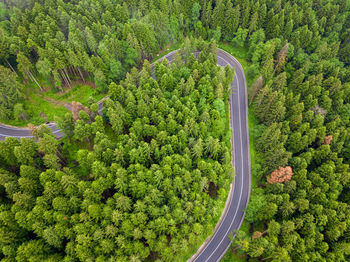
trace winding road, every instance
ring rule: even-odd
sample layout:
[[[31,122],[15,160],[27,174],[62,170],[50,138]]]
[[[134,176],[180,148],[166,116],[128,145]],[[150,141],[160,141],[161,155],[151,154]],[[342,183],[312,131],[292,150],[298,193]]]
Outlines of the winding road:
[[[245,209],[248,203],[250,194],[251,182],[250,154],[249,145],[248,118],[248,112],[246,82],[243,69],[239,62],[232,56],[223,50],[218,49],[217,61],[218,65],[223,66],[228,65],[235,68],[235,73],[234,80],[231,84],[230,105],[233,134],[235,177],[228,200],[223,216],[210,238],[200,248],[190,261],[201,262],[215,262],[220,260],[225,254],[231,243],[228,235],[239,229],[243,221],[245,213]],[[19,128],[0,125],[0,141],[8,137],[31,137],[30,131],[25,128]],[[56,123],[49,123],[48,126],[58,138],[63,134],[57,128]],[[166,58],[171,62],[177,49],[161,58],[160,61]],[[99,112],[102,107],[102,101],[99,105]]]

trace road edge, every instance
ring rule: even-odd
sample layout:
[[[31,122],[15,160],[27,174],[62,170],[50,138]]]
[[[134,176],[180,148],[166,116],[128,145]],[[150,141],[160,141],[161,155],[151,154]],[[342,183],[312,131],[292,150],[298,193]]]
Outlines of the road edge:
[[[224,209],[221,215],[219,220],[213,230],[210,236],[208,236],[202,245],[197,249],[196,253],[191,256],[187,261],[188,262],[193,262],[207,245],[208,245],[210,241],[215,234],[215,233],[218,229],[222,223],[225,217],[231,202],[233,194],[234,183],[234,179],[230,184],[230,189],[226,200]],[[231,164],[234,171],[234,166],[234,138],[235,137],[231,136]],[[229,117],[230,129],[233,133],[232,118],[231,104],[230,101],[231,97],[230,95],[229,102]]]
[[[243,67],[237,59],[233,55],[220,48],[216,48],[225,53],[233,58],[237,63],[239,67],[243,74],[244,84],[244,92],[245,96],[244,105],[246,109],[246,128],[248,140],[247,142],[248,146],[248,163],[249,167],[248,172],[249,179],[248,180],[249,190],[248,195],[247,202],[245,206],[247,206],[249,202],[251,190],[251,159],[250,152],[249,131],[248,120],[249,122],[248,113],[248,105],[247,88],[246,79]],[[226,215],[233,196],[234,179],[230,185],[230,189],[226,201],[224,209],[212,233],[197,250],[195,254],[191,256],[191,258],[186,261],[192,262],[202,251],[210,242],[210,241],[222,223]],[[172,55],[176,53],[180,49],[176,49],[165,55],[149,65],[152,67],[158,62],[160,62]],[[231,140],[231,154],[232,156],[231,163],[234,170],[234,139],[232,135]],[[233,133],[232,120],[231,103],[229,101],[229,116],[230,128]],[[28,127],[18,127],[4,124],[0,123],[0,125],[6,126],[15,129],[19,129],[28,130]],[[219,261],[222,258],[230,246],[229,244],[224,253],[219,257]],[[99,107],[101,103],[102,105],[103,100],[107,98],[108,94],[107,96],[98,101]],[[239,229],[243,222],[244,218],[243,215],[239,224]]]
[[[243,73],[244,83],[244,90],[245,98],[244,103],[246,110],[247,108],[246,117],[247,121],[246,122],[246,126],[248,141],[247,139],[248,149],[247,147],[248,153],[248,173],[249,171],[248,181],[249,189],[248,194],[247,201],[245,206],[247,207],[250,199],[251,189],[251,161],[250,148],[249,129],[249,118],[248,116],[249,112],[248,99],[247,88],[247,84],[244,70],[242,66],[238,60],[232,55],[226,51],[220,48],[217,49],[219,49],[225,53],[231,56],[236,61]],[[225,250],[221,255],[218,260],[219,261],[221,260],[223,256],[224,256],[231,245],[228,245],[228,246]],[[244,215],[241,220],[238,228],[240,228],[244,220],[245,216],[245,215]],[[236,234],[232,235],[235,236]],[[245,210],[244,213],[245,214]]]

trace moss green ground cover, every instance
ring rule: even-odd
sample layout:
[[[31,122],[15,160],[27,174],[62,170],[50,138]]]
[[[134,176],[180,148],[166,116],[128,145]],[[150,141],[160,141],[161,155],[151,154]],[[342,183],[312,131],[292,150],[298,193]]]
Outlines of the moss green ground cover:
[[[55,116],[61,116],[70,111],[64,107],[65,104],[74,101],[80,102],[84,105],[88,105],[88,100],[92,97],[96,102],[105,96],[105,94],[100,94],[95,91],[91,86],[78,84],[73,87],[69,90],[66,90],[64,93],[60,92],[55,93],[51,91],[41,92],[39,91],[38,87],[32,85],[28,85],[26,91],[26,97],[23,102],[23,105],[27,115],[27,120],[6,120],[2,121],[2,123],[11,125],[15,126],[24,127],[31,123],[35,125],[39,125],[44,123],[47,121],[54,121]]]
[[[106,95],[104,94],[98,94],[91,86],[78,84],[78,85],[74,86],[72,89],[67,92],[63,93],[50,93],[52,92],[47,93],[47,96],[59,101],[70,103],[73,101],[76,101],[82,103],[83,105],[87,105],[90,98],[91,97],[96,101],[97,101],[101,99]]]

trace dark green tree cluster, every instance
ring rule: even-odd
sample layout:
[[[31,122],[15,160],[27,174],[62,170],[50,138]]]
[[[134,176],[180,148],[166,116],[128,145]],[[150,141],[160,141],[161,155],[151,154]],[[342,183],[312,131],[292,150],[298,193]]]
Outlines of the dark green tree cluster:
[[[205,231],[206,225],[215,211],[213,199],[198,192],[217,192],[220,200],[224,194],[224,180],[228,153],[224,143],[227,127],[224,121],[228,78],[232,77],[229,70],[215,69],[215,55],[199,56],[199,62],[190,54],[195,50],[186,39],[185,48],[174,59],[174,65],[158,64],[155,68],[155,79],[147,62],[140,73],[134,68],[121,84],[117,84],[129,70],[173,41],[183,40],[186,35],[225,41],[238,48],[247,48],[247,56],[251,64],[247,72],[248,77],[258,77],[250,93],[251,108],[261,124],[252,131],[257,138],[256,147],[259,163],[252,172],[260,177],[261,190],[253,190],[247,216],[255,232],[251,237],[239,232],[236,243],[251,258],[278,261],[349,261],[350,207],[349,165],[350,161],[350,33],[349,4],[347,0],[308,0],[302,1],[272,0],[147,0],[134,1],[112,0],[54,1],[50,0],[22,1],[5,0],[0,6],[0,63],[40,87],[38,78],[45,79],[59,88],[75,79],[93,80],[101,91],[110,91],[103,120],[95,112],[80,112],[76,122],[70,114],[60,121],[60,126],[74,143],[87,144],[88,150],[81,150],[77,155],[78,170],[64,169],[68,162],[57,153],[37,150],[38,145],[26,140],[20,143],[10,139],[2,145],[5,189],[12,193],[6,197],[2,231],[11,235],[4,235],[3,255],[25,261],[30,257],[68,256],[67,260],[79,253],[78,259],[85,260],[94,255],[103,261],[116,250],[121,251],[115,256],[135,260],[145,257],[172,260],[178,250],[191,244],[200,232]],[[54,172],[35,186],[22,185],[21,174],[27,179],[34,177],[26,174],[21,165],[35,166],[36,170]],[[292,170],[292,179],[271,183],[271,174],[286,167]],[[68,183],[61,189],[62,176],[72,176],[78,184],[77,188]],[[69,204],[66,186],[74,191],[80,201]],[[152,195],[152,201],[140,201],[148,208],[135,208],[146,192]],[[36,207],[47,203],[48,207],[38,210],[34,220],[27,217]],[[135,225],[133,218],[147,216],[143,227]],[[116,139],[109,139],[104,121],[109,123]],[[34,201],[33,193],[42,196],[43,192],[54,196]],[[110,219],[105,210],[106,206],[119,213]],[[106,205],[101,206],[97,196],[104,193]],[[14,86],[9,91],[12,97],[19,90]],[[176,214],[179,209],[186,213],[186,219]],[[160,182],[151,182],[150,171]],[[181,199],[175,206],[168,198]],[[70,214],[58,222],[61,212]],[[61,198],[55,201],[54,212],[51,206],[58,193]],[[64,234],[60,222],[70,229]],[[116,194],[118,206],[110,203]],[[141,245],[149,251],[136,252]],[[176,226],[184,220],[190,226]],[[162,225],[160,230],[154,230],[155,225]],[[21,112],[20,103],[14,111]],[[63,212],[60,205],[67,207]]]
[[[107,92],[108,82],[121,80],[132,67],[141,63],[145,58],[149,58],[166,45],[179,37],[178,21],[170,21],[167,8],[163,9],[149,8],[147,3],[137,10],[133,3],[112,0],[104,1],[94,1],[90,0],[78,1],[41,1],[29,0],[22,4],[18,1],[6,1],[0,4],[0,62],[14,71],[18,71],[24,79],[32,82],[42,88],[39,78],[60,89],[64,86],[68,87],[72,86],[72,80],[77,79],[84,81],[88,79],[95,82],[100,91]]]
[[[329,74],[337,74],[336,68],[343,68],[341,76],[350,79],[349,69],[345,69],[343,65],[349,65],[350,50],[349,33],[348,5],[346,0],[328,1],[309,0],[300,2],[264,0],[197,0],[133,1],[113,0],[95,1],[91,0],[75,1],[58,1],[44,0],[16,1],[6,0],[0,6],[0,63],[14,71],[19,72],[22,77],[41,87],[42,79],[59,89],[63,86],[71,87],[73,79],[90,80],[95,82],[100,91],[107,92],[109,83],[120,81],[133,66],[140,66],[143,60],[152,56],[170,43],[183,40],[185,35],[192,35],[206,39],[224,40],[241,47],[249,45],[249,58],[254,64],[248,71],[253,75],[259,73],[258,67],[263,66],[264,83],[271,79],[273,73],[278,73],[284,65],[287,50],[289,55],[294,55],[298,57],[293,65],[299,67],[308,60],[315,62],[314,72],[324,69]],[[279,54],[278,65],[273,69],[273,58]],[[289,47],[283,50],[287,42]],[[339,59],[333,59],[339,53]]]
[[[23,87],[17,80],[16,74],[12,72],[8,69],[0,65],[0,119],[6,119],[13,118],[13,113],[15,107],[22,104],[18,104],[23,98]]]
[[[61,261],[130,261],[151,260],[174,261],[176,257],[186,252],[212,229],[212,220],[221,215],[218,207],[225,202],[230,182],[233,177],[230,150],[230,135],[227,109],[229,86],[234,74],[231,68],[216,67],[216,43],[198,42],[202,49],[197,61],[193,53],[189,59],[185,59],[188,52],[196,51],[195,40],[185,40],[187,46],[176,54],[173,64],[168,64],[166,60],[155,65],[153,74],[150,64],[146,61],[141,71],[132,70],[119,85],[112,83],[110,87],[109,98],[105,100],[105,124],[102,117],[95,114],[93,104],[90,111],[80,110],[78,120],[69,115],[59,121],[59,125],[72,142],[65,145],[59,144],[48,128],[33,129],[33,134],[37,140],[8,138],[0,143],[0,161],[1,165],[0,186],[1,199],[0,208],[0,257],[6,261],[36,261],[40,260]],[[87,144],[87,149],[76,149],[75,159],[71,160],[65,149],[66,145],[80,144],[79,140]],[[107,135],[106,128],[112,133]]]
[[[347,35],[349,31],[347,6],[345,1],[304,1],[299,3],[292,1],[258,1],[250,19],[250,26],[252,26],[254,12],[267,9],[265,22],[250,33],[249,27],[241,27],[234,39],[234,44],[248,46],[248,56],[253,64],[254,74],[261,75],[253,86],[250,95],[253,110],[260,124],[252,130],[256,138],[256,147],[259,163],[252,172],[258,176],[261,188],[252,191],[251,199],[246,214],[247,221],[251,223],[252,235],[239,232],[234,242],[249,258],[276,261],[348,261],[350,257],[350,197],[349,148],[350,114],[349,56]],[[287,167],[292,172],[292,176],[284,180],[282,170]],[[280,178],[275,177],[280,173]]]

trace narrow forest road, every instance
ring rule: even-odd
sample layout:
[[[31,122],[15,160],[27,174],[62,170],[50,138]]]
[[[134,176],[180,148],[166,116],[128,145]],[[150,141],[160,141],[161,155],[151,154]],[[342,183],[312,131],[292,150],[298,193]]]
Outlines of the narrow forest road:
[[[222,220],[209,240],[198,250],[196,255],[191,258],[191,261],[202,262],[210,262],[219,261],[223,256],[229,247],[231,243],[228,235],[235,230],[239,229],[243,221],[245,213],[245,209],[248,203],[250,194],[251,180],[250,154],[248,124],[248,106],[246,84],[244,72],[242,67],[236,59],[225,51],[218,49],[217,61],[219,66],[224,66],[228,65],[235,68],[235,73],[234,80],[231,84],[232,90],[230,96],[232,128],[233,128],[234,160],[234,164],[236,175],[233,184],[233,190],[230,191],[229,202]],[[20,138],[21,137],[31,137],[30,131],[25,128],[18,128],[0,125],[0,140],[3,140],[7,136]],[[48,126],[58,138],[64,136],[57,127],[55,123],[48,124]],[[176,50],[159,59],[160,61],[166,58],[171,63],[177,50]],[[102,100],[99,103],[99,112],[101,112],[102,106]]]
[[[193,261],[198,262],[210,262],[219,261],[224,255],[231,244],[229,234],[241,227],[245,214],[245,209],[248,204],[250,194],[251,180],[250,148],[249,143],[248,118],[248,103],[247,96],[246,81],[243,69],[241,65],[233,56],[218,48],[218,65],[223,66],[228,65],[235,68],[235,73],[234,80],[231,84],[232,90],[230,95],[231,113],[233,133],[234,155],[235,178],[233,184],[233,189],[231,199],[229,195],[229,203],[225,214],[220,224],[207,243],[198,251]]]

